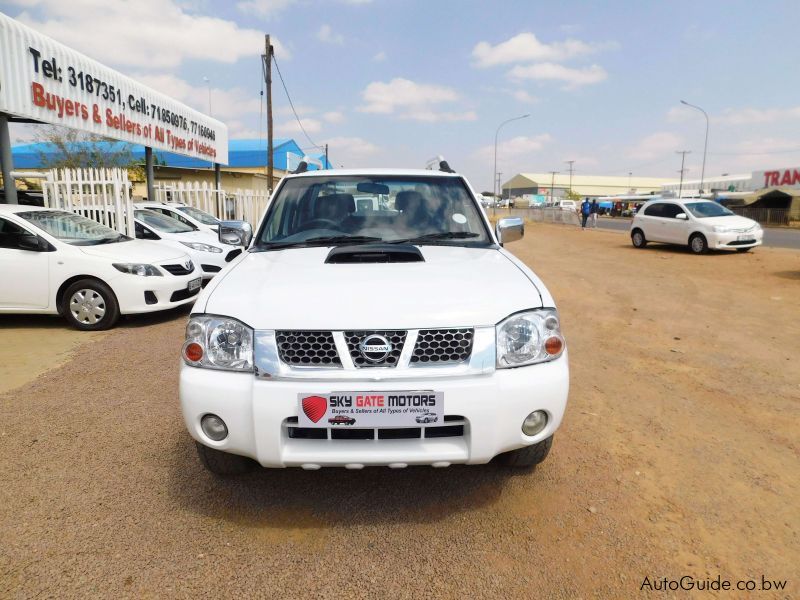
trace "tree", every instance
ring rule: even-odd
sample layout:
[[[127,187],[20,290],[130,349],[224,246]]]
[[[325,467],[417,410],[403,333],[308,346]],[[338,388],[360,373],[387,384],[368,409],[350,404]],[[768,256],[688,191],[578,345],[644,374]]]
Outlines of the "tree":
[[[113,140],[94,134],[85,133],[78,130],[49,125],[41,128],[35,137],[36,141],[47,145],[37,150],[42,166],[46,168],[125,168],[135,166],[131,145],[125,142]]]

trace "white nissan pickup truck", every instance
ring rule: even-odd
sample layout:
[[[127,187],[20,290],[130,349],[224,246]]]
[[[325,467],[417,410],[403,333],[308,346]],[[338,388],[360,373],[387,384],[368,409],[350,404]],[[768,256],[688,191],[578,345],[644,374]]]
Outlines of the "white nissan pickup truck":
[[[220,241],[248,248],[221,272],[198,297],[187,325],[180,375],[180,400],[184,419],[205,467],[217,475],[241,474],[254,466],[303,468],[384,466],[482,464],[497,457],[510,466],[531,467],[546,458],[565,411],[569,387],[567,351],[555,302],[542,281],[503,245],[523,237],[522,219],[500,219],[494,231],[465,178],[449,171],[367,169],[305,172],[283,178],[254,236],[248,223],[230,221],[220,223]],[[354,197],[376,199],[356,204]]]

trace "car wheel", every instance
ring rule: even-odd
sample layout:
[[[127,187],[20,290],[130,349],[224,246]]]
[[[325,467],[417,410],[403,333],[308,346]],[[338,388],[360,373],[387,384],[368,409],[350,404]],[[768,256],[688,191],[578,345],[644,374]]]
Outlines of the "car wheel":
[[[690,237],[689,242],[689,246],[692,252],[696,254],[705,254],[708,250],[708,246],[706,238],[702,234],[696,233]]]
[[[551,448],[553,441],[553,435],[535,444],[504,453],[499,456],[501,463],[508,467],[519,468],[531,468],[545,460]]]
[[[206,446],[198,442],[195,442],[199,457],[204,467],[213,474],[220,476],[230,476],[241,475],[250,472],[255,465],[254,461],[246,457],[220,451]]]
[[[103,330],[111,328],[118,320],[120,315],[117,300],[112,290],[105,283],[92,279],[83,279],[72,284],[65,291],[62,298],[62,313],[69,323],[80,330]]]
[[[736,251],[740,253],[744,253],[748,252],[753,248],[751,247],[748,247],[744,248],[737,248]]]
[[[632,244],[637,248],[643,248],[647,245],[647,241],[645,237],[643,232],[639,229],[635,229],[631,235]]]

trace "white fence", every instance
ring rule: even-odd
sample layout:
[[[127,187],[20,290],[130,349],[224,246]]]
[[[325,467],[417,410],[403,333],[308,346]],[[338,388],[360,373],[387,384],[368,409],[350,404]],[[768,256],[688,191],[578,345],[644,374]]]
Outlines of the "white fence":
[[[179,182],[175,184],[159,184],[156,188],[156,201],[165,203],[178,202],[197,208],[211,214],[220,219],[231,219],[248,221],[254,229],[266,210],[269,200],[268,191],[236,189],[234,192],[212,187],[208,182]]]
[[[509,216],[516,216],[525,218],[535,222],[553,223],[557,223],[573,225],[580,225],[580,216],[574,211],[555,208],[543,208],[532,207],[528,208],[497,208],[495,213],[498,218]]]
[[[44,206],[79,213],[129,236],[134,237],[133,208],[130,183],[127,170],[123,169],[54,169],[47,172],[43,186]]]

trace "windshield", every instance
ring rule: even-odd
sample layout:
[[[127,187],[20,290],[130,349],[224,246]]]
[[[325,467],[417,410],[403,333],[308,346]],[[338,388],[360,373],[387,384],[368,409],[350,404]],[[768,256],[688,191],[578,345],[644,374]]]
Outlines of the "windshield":
[[[331,176],[327,175],[289,179],[281,187],[269,210],[259,233],[256,248],[266,249],[278,247],[387,242],[391,243],[444,244],[471,246],[486,246],[492,242],[478,208],[461,178],[434,176]]]
[[[732,216],[735,214],[720,204],[713,202],[694,202],[685,204],[686,208],[697,218]]]
[[[219,223],[218,219],[208,213],[196,208],[187,206],[174,207],[179,211],[191,217],[202,224],[209,225],[218,225]]]
[[[184,233],[193,231],[194,228],[165,215],[149,210],[136,210],[134,213],[135,218],[152,228],[158,231],[168,233]]]
[[[44,210],[16,213],[20,218],[24,219],[60,241],[73,245],[93,245],[126,241],[131,239],[108,227],[97,222],[77,214],[56,210]]]

